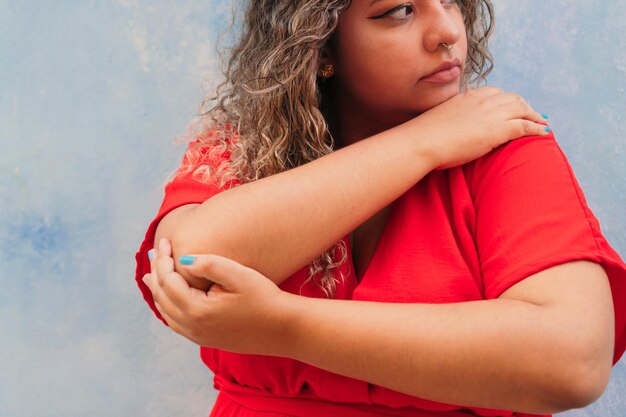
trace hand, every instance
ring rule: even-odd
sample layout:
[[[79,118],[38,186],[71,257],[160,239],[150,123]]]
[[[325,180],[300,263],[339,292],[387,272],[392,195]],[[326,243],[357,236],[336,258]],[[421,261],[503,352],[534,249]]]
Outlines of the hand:
[[[484,155],[493,149],[510,140],[525,136],[544,136],[549,134],[550,129],[546,127],[546,119],[539,113],[533,110],[522,97],[511,93],[506,93],[494,87],[482,87],[459,94],[408,122],[407,125],[417,123],[421,131],[426,133],[425,149],[434,162],[435,169],[444,169],[464,164]]]
[[[197,344],[235,352],[253,354],[272,354],[284,343],[286,318],[283,301],[289,294],[282,291],[271,281],[259,273],[229,259],[215,255],[198,255],[187,259],[194,259],[191,265],[183,266],[191,275],[204,278],[214,283],[207,292],[194,288],[175,270],[169,241],[162,239],[159,244],[159,250],[153,252],[151,264],[151,273],[144,276],[144,281],[151,291],[157,308],[170,327],[176,332]]]

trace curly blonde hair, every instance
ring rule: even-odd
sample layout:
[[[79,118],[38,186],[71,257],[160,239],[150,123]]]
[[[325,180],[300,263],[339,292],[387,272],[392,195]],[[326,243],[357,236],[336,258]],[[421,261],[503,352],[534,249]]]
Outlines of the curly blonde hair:
[[[217,88],[215,94],[203,99],[200,116],[192,123],[189,136],[194,139],[188,148],[181,172],[193,172],[194,177],[203,182],[212,182],[224,188],[270,176],[307,163],[333,152],[334,144],[329,125],[332,114],[323,82],[317,76],[323,49],[335,31],[341,14],[350,6],[352,0],[256,0],[249,2],[238,43],[229,51],[229,57],[224,60],[223,81]],[[463,15],[468,39],[468,55],[463,85],[482,81],[492,69],[492,59],[486,46],[494,24],[493,6],[490,0],[457,0]],[[333,271],[347,260],[347,250],[343,242],[339,242],[309,264],[309,280],[316,279],[328,297],[333,295],[339,278]],[[209,103],[217,103],[208,110]]]

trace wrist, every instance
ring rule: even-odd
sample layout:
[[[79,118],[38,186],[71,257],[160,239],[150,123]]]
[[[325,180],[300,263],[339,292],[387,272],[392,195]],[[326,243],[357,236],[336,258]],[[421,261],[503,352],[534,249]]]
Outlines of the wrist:
[[[416,175],[418,176],[417,180],[421,180],[422,177],[429,172],[437,169],[443,162],[438,158],[436,138],[440,136],[435,133],[430,125],[423,116],[418,116],[396,127],[399,139],[406,142],[405,150],[414,163],[413,166],[417,167]]]
[[[304,314],[308,311],[311,311],[309,305],[312,299],[304,296],[297,295],[287,292],[281,290],[275,300],[276,312],[276,319],[271,321],[277,324],[271,333],[273,341],[269,355],[289,358],[298,360],[302,342],[302,337],[303,331],[302,327]]]

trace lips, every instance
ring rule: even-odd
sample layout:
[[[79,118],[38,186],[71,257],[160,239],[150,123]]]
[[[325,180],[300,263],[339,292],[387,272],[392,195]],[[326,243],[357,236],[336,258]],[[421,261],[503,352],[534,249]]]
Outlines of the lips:
[[[436,68],[429,74],[421,78],[420,81],[436,83],[446,83],[454,81],[460,77],[461,73],[461,63],[459,59],[453,59],[455,60],[446,61]]]

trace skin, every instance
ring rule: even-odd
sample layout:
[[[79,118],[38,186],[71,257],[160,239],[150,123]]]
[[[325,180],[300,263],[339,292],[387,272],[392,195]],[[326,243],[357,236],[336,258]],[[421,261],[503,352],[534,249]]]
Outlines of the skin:
[[[343,14],[333,43],[327,47],[322,65],[333,64],[336,73],[330,81],[333,85],[341,149],[310,164],[223,192],[199,205],[187,205],[168,214],[159,224],[155,240],[166,238],[171,240],[175,254],[212,253],[233,259],[260,272],[279,284],[349,233],[354,238],[359,268],[364,269],[377,236],[384,225],[384,208],[432,170],[452,167],[472,160],[511,139],[528,135],[544,135],[545,120],[520,97],[489,86],[460,94],[461,79],[447,84],[433,85],[420,80],[446,61],[459,58],[462,72],[467,44],[461,13],[456,5],[432,1],[408,2],[407,7],[379,19],[373,19],[404,3],[386,0],[371,5],[366,1],[357,1]],[[200,277],[191,276],[177,266],[193,287],[207,290],[209,284]],[[455,46],[449,51],[439,46],[443,42]]]
[[[370,1],[355,1],[342,16],[332,42],[328,48],[327,62],[335,67],[336,75],[333,79],[335,105],[340,117],[340,138],[344,144],[352,143],[402,123],[457,95],[461,88],[461,78],[447,84],[435,84],[423,81],[422,77],[433,72],[444,61],[456,59],[465,64],[467,53],[467,40],[461,12],[453,2],[422,1],[406,2],[381,0],[370,6]],[[403,4],[409,6],[397,10],[382,18],[378,17]],[[441,47],[441,42],[455,46],[450,50]]]
[[[505,291],[498,299],[448,304],[402,304],[306,298],[282,291],[270,280],[253,270],[226,258],[213,255],[200,255],[187,269],[216,283],[207,293],[193,288],[174,270],[169,242],[162,240],[153,255],[152,273],[144,278],[157,302],[157,308],[173,330],[197,344],[240,353],[288,357],[340,374],[429,400],[480,408],[511,410],[535,414],[550,414],[588,405],[599,397],[608,383],[612,359],[614,319],[609,285],[603,269],[597,264],[584,261],[566,263],[534,274]]]
[[[338,118],[338,130],[335,134],[341,146],[355,143],[365,138],[403,123],[457,95],[461,89],[461,77],[447,84],[435,84],[424,81],[422,76],[433,72],[444,61],[459,60],[462,73],[467,54],[467,39],[460,10],[452,3],[441,6],[433,2],[419,2],[398,9],[399,3],[380,0],[375,3],[355,2],[343,15],[331,43],[327,48],[324,63],[333,65],[337,74],[332,84]],[[386,206],[350,234],[355,270],[359,278],[364,274],[386,222],[390,206]],[[441,47],[441,42],[456,46],[449,51]],[[405,51],[423,52],[409,54]]]
[[[374,216],[432,169],[448,168],[473,159],[512,137],[541,133],[540,117],[520,98],[490,87],[460,94],[460,82],[432,85],[419,81],[444,61],[456,57],[464,61],[467,46],[461,13],[455,4],[429,0],[407,2],[400,21],[394,18],[370,19],[405,3],[395,0],[382,0],[370,6],[370,1],[355,1],[342,17],[334,43],[330,45],[324,58],[335,66],[334,87],[343,149],[302,167],[224,192],[204,203],[175,210],[164,218],[156,233],[160,250],[153,252],[152,272],[144,277],[164,318],[173,330],[198,344],[236,352],[289,357],[335,372],[433,401],[534,413],[552,413],[589,404],[603,392],[610,376],[614,330],[612,299],[605,271],[598,265],[584,261],[567,263],[536,273],[507,290],[496,300],[438,305],[374,303],[303,298],[280,291],[277,285],[347,233],[362,225],[353,236],[362,243],[376,241],[385,216]],[[172,245],[176,254],[213,253],[199,256],[189,268],[174,262]],[[368,249],[363,249],[362,268],[367,266]],[[451,52],[439,46],[441,42],[455,45]],[[265,219],[272,227],[258,229]]]

